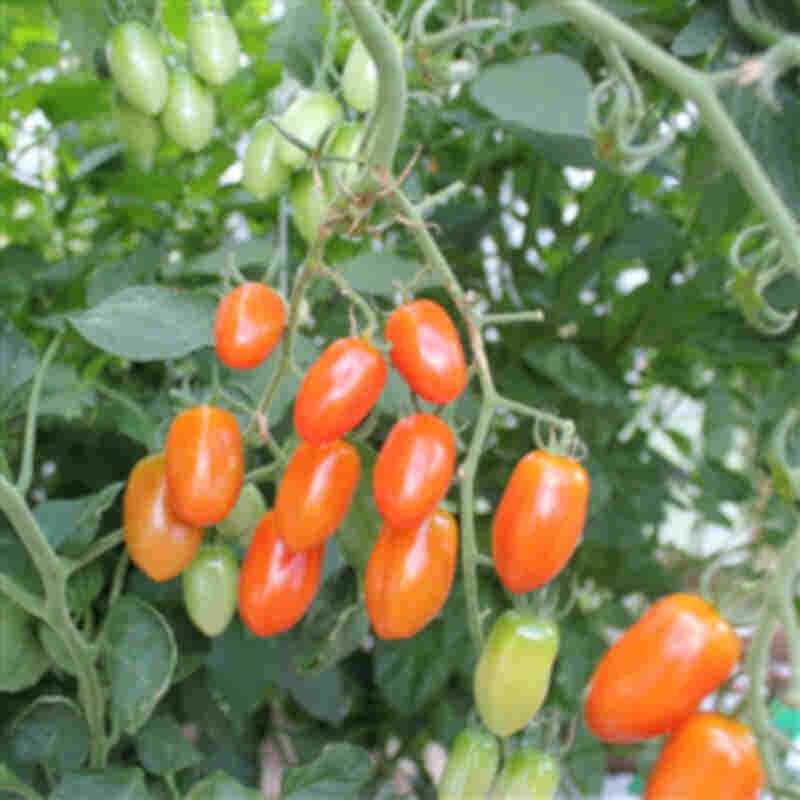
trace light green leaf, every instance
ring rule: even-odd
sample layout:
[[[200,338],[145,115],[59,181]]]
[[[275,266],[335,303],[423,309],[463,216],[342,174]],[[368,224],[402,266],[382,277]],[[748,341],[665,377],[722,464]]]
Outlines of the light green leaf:
[[[388,253],[379,253],[365,252],[349,260],[336,265],[335,268],[355,291],[392,297],[397,287],[410,283],[422,269],[422,265],[418,262]],[[415,284],[416,288],[423,288],[439,283],[434,273],[428,272]]]

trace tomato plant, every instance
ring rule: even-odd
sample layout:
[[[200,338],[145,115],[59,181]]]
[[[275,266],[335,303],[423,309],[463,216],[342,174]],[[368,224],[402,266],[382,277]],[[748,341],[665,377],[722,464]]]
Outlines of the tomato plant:
[[[315,445],[304,442],[298,446],[288,464],[278,488],[275,505],[276,527],[281,537],[292,551],[306,550],[322,543],[334,532],[346,515],[358,483],[360,472],[360,457],[354,446],[345,441],[339,440],[327,444]]]
[[[341,80],[342,94],[345,101],[356,110],[362,112],[368,112],[374,109],[377,101],[378,85],[378,74],[376,66],[361,39],[357,38],[349,49],[342,74]],[[392,35],[392,40],[401,54],[403,50],[403,43],[396,35]]]
[[[238,540],[244,544],[248,544],[258,524],[267,510],[264,498],[257,486],[251,483],[245,483],[242,487],[236,502],[231,511],[221,520],[216,525],[218,532],[225,537]]]
[[[492,528],[492,550],[496,569],[504,585],[511,591],[517,593],[527,592],[542,586],[561,571],[575,550],[584,525],[588,503],[590,481],[584,468],[572,459],[538,450],[529,453],[519,461],[514,470],[495,513]]]
[[[224,632],[234,615],[237,607],[239,567],[233,554],[227,546],[202,545],[181,577],[184,603],[187,612],[194,625],[208,637],[215,637]]]
[[[115,106],[115,116],[120,134],[130,150],[134,153],[141,168],[147,172],[151,169],[161,136],[160,126],[157,120],[121,99]]]
[[[193,70],[205,81],[214,86],[219,86],[228,82],[239,70],[240,46],[236,31],[226,14],[218,12],[207,12],[194,15],[190,23],[189,34]]]
[[[467,373],[464,355],[458,333],[449,315],[439,304],[429,300],[418,300],[401,306],[388,317],[385,329],[385,336],[392,346],[390,352],[391,361],[412,389],[428,402],[440,404],[451,402],[461,394],[467,383]]]
[[[645,800],[671,800],[679,797],[688,800],[702,800],[706,798],[725,798],[729,800],[757,800],[764,785],[765,776],[754,735],[746,725],[718,713],[702,712],[693,715],[672,734],[664,746],[648,778],[644,796]]]
[[[524,728],[539,710],[548,692],[551,672],[559,647],[559,631],[554,621],[514,610],[506,610],[496,621],[491,630],[476,667],[474,685],[475,704],[485,725],[498,736],[506,737]]]
[[[262,283],[248,282],[230,291],[219,304],[215,317],[214,332],[216,353],[222,362],[233,369],[251,369],[263,363],[277,346],[286,324],[286,313],[283,300],[274,290]]]
[[[379,512],[391,526],[399,529],[414,527],[431,512],[447,493],[455,466],[455,439],[448,425],[433,414],[417,414],[399,420],[392,428],[378,455],[373,474],[373,492]]]
[[[171,74],[169,84],[169,93],[161,118],[165,130],[176,143],[190,151],[197,152],[207,145],[213,135],[216,114],[214,100],[210,93],[187,69],[176,69]]]
[[[739,659],[741,647],[738,637],[732,627],[698,595],[672,594],[658,600],[613,644],[596,667],[590,683],[584,709],[587,726],[596,737],[613,742],[633,742],[669,733],[694,713],[701,700],[726,680]]]
[[[382,639],[408,638],[414,635],[427,625],[443,606],[450,592],[455,572],[458,543],[458,527],[450,512],[438,509],[417,526],[404,529],[395,529],[387,524],[382,528],[369,559],[365,577],[365,604],[374,631]]]
[[[320,91],[304,91],[300,92],[278,121],[282,130],[294,136],[312,149],[318,146],[324,134],[335,124],[342,114],[341,106],[332,94]],[[293,169],[302,168],[307,162],[308,154],[291,142],[288,138],[281,136],[277,149],[278,155],[282,162]]]
[[[337,126],[332,136],[326,155],[355,161],[363,146],[366,130],[363,124],[356,122],[347,122]],[[357,178],[360,168],[358,163],[333,162],[327,169],[334,189],[349,188]]]
[[[167,70],[156,38],[146,26],[137,22],[127,22],[115,28],[106,46],[106,55],[111,73],[119,90],[131,105],[150,115],[158,114],[163,108],[167,100],[169,83]]]
[[[131,471],[123,499],[123,525],[127,550],[133,562],[154,581],[166,581],[178,575],[189,565],[203,540],[204,528],[181,521],[174,513],[167,499],[166,459],[164,453],[156,453],[140,460]]]
[[[466,728],[459,733],[450,749],[445,770],[438,786],[437,800],[461,800],[465,798],[486,798],[496,775],[500,761],[500,749],[497,739],[492,735],[478,728]]]
[[[244,460],[241,436],[236,418],[228,411],[211,406],[199,406],[179,413],[170,426],[166,444],[166,469],[169,504],[179,518],[193,525],[207,525],[216,524],[226,517],[236,503],[243,482]]]
[[[320,227],[325,221],[329,205],[329,193],[326,187],[327,182],[324,175],[320,174],[320,180],[311,172],[305,172],[298,175],[292,180],[290,195],[293,211],[292,218],[295,226],[306,243],[310,244],[317,238]]]
[[[554,800],[560,779],[560,772],[558,764],[551,756],[531,746],[524,746],[513,752],[505,762],[492,795],[493,800],[519,800],[524,797],[533,800]]]
[[[267,637],[286,631],[297,623],[309,608],[320,582],[324,550],[324,544],[301,552],[292,552],[278,534],[274,512],[270,511],[262,519],[256,530],[243,564],[239,581],[238,600],[240,615],[249,628],[258,636]]]
[[[294,406],[294,424],[301,438],[313,444],[324,444],[340,438],[357,426],[368,414],[381,394],[387,378],[387,366],[379,351],[365,340],[356,338],[340,338],[331,343],[309,369],[299,389]]]
[[[250,136],[243,163],[243,184],[258,200],[266,201],[279,194],[288,183],[291,175],[291,170],[277,157],[277,144],[280,137],[271,121],[267,120],[258,125]]]

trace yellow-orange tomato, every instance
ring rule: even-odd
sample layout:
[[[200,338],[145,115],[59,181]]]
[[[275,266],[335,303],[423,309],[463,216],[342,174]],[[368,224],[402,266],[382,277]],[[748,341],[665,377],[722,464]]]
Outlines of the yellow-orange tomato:
[[[766,778],[753,733],[746,725],[717,713],[696,713],[672,735],[665,745],[649,777],[644,796],[646,800],[757,800]]]
[[[390,353],[391,361],[412,389],[428,402],[440,404],[451,402],[460,395],[467,383],[467,370],[463,351],[457,330],[447,312],[437,303],[431,300],[423,299],[400,306],[389,316],[385,329],[385,336],[392,346]]]
[[[455,438],[447,424],[433,414],[415,414],[400,420],[393,426],[377,458],[373,473],[373,493],[379,511],[389,525],[396,528],[414,527],[433,511],[446,494],[453,474],[455,462]]]
[[[199,406],[179,413],[169,429],[166,446],[166,467],[169,504],[177,517],[187,523],[200,526],[216,524],[226,517],[236,503],[243,482],[244,458],[241,434],[236,418],[228,411],[210,406]]]
[[[587,473],[579,463],[569,458],[538,450],[527,454],[516,465],[495,514],[492,530],[493,557],[498,574],[505,586],[515,594],[534,590],[549,581],[563,569],[577,546],[584,524],[588,502],[590,483]]]
[[[229,367],[242,370],[254,368],[264,362],[272,353],[279,341],[286,324],[286,315],[283,299],[268,286],[257,282],[248,282],[229,292],[219,304],[215,317],[215,350],[220,360]]]
[[[268,512],[263,518],[256,530],[243,564],[239,580],[238,597],[240,615],[247,626],[257,635],[265,637],[286,631],[298,622],[309,608],[320,582],[324,552],[324,543],[307,551],[292,553],[277,533],[274,512]]]
[[[587,727],[598,738],[610,742],[631,743],[669,733],[691,716],[705,696],[716,689],[727,679],[739,658],[741,647],[737,634],[727,622],[698,595],[672,594],[660,599],[611,646],[597,666],[590,683],[584,707]]]
[[[201,527],[194,527],[182,522],[174,515],[166,501],[167,494],[165,457],[162,452],[141,459],[131,471],[123,499],[123,521],[125,541],[131,560],[154,581],[165,581],[177,576],[191,563],[205,533]]]
[[[444,510],[438,509],[417,527],[401,530],[384,525],[370,556],[365,577],[365,599],[366,609],[375,633],[382,639],[407,638],[413,636],[428,624],[443,606],[450,592],[455,572],[458,541],[457,525],[452,515]]]
[[[294,422],[298,433],[303,440],[316,444],[323,444],[341,438],[358,425],[368,414],[381,394],[387,378],[387,365],[379,351],[363,339],[353,338],[342,338],[331,343],[310,368],[301,385],[294,405]]]
[[[277,531],[289,548],[294,551],[305,550],[324,542],[337,528],[347,513],[359,480],[360,460],[357,450],[349,442],[338,440],[329,444],[313,445],[304,442],[299,445],[288,464],[277,493],[275,508]]]

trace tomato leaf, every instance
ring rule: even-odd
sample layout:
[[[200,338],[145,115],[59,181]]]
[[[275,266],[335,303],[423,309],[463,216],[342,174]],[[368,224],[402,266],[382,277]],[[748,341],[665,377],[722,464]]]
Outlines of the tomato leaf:
[[[322,57],[326,19],[318,0],[303,0],[305,1],[288,4],[285,12],[281,18],[272,37],[269,53],[269,58],[282,63],[303,84],[310,85]]]
[[[325,746],[318,758],[311,763],[295,767],[288,767],[284,773],[281,785],[281,800],[348,800],[359,795],[358,791],[368,782],[374,770],[372,759],[365,749],[346,743],[337,743]]]
[[[186,737],[173,717],[165,715],[151,717],[136,734],[136,747],[142,766],[149,772],[156,775],[164,776],[177,772],[202,761],[203,757]]]
[[[240,783],[222,772],[217,772],[212,776],[193,785],[191,791],[186,795],[185,800],[262,800],[263,794],[258,790],[246,788]]]
[[[50,665],[50,660],[36,636],[34,628],[35,619],[4,595],[0,593],[0,692],[16,692],[30,687],[37,683]]]
[[[49,800],[100,800],[152,800],[152,796],[146,785],[144,772],[138,768],[125,768],[114,767],[101,770],[87,770],[66,774],[55,788]]]

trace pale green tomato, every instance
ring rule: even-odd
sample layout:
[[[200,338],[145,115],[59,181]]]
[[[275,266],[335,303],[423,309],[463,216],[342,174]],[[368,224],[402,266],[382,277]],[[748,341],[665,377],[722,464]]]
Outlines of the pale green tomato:
[[[485,800],[498,768],[500,760],[500,748],[497,740],[491,733],[475,728],[468,728],[461,731],[455,740],[450,750],[445,770],[437,789],[437,800]]]
[[[293,182],[290,196],[293,209],[292,218],[297,229],[305,241],[310,244],[316,239],[319,227],[325,219],[329,203],[328,191],[325,185],[326,181],[323,175],[323,187],[317,186],[312,172],[304,172],[296,177]]]
[[[342,107],[331,93],[316,91],[303,91],[296,98],[278,121],[281,128],[312,148],[316,148],[327,130],[335,124],[342,114]],[[281,136],[277,148],[278,156],[283,163],[293,169],[301,168],[308,162],[308,155],[286,138]]]
[[[110,70],[116,84],[123,95],[133,106],[150,115],[158,114],[164,107],[168,92],[168,73],[157,41],[151,30],[139,22],[129,22],[118,26],[114,31],[106,46],[106,55]]]
[[[257,486],[251,483],[245,483],[241,489],[236,503],[234,507],[225,518],[216,524],[217,531],[224,536],[238,540],[243,544],[248,545],[255,530],[267,510],[263,496]]]
[[[239,567],[231,551],[225,546],[204,545],[199,548],[195,557],[182,574],[182,581],[184,604],[188,614],[195,626],[207,636],[212,637],[220,635],[227,627],[236,612],[238,596]]]
[[[240,47],[237,33],[230,20],[224,13],[208,12],[192,18],[189,33],[193,70],[206,82],[214,86],[219,86],[229,81],[239,69]]]
[[[560,772],[558,763],[547,754],[532,747],[523,747],[515,752],[506,760],[491,797],[495,800],[553,800],[558,787]]]
[[[209,91],[187,70],[179,69],[173,72],[170,81],[169,95],[161,118],[164,128],[176,143],[187,149],[196,152],[203,148],[210,140],[213,133],[215,121],[215,107],[214,100]]]
[[[119,101],[115,108],[115,115],[121,137],[136,158],[142,170],[149,171],[152,167],[155,154],[159,143],[161,132],[160,126],[157,120],[124,101]]]
[[[373,60],[362,41],[359,37],[350,48],[341,79],[342,94],[345,101],[357,111],[366,112],[374,110],[377,102],[378,86],[378,70]],[[403,42],[393,32],[392,37],[401,53],[403,49]]]
[[[352,122],[339,125],[334,132],[327,154],[343,158],[354,159],[359,155],[365,132],[365,127],[360,123]],[[329,172],[335,188],[339,189],[340,185],[346,188],[350,187],[358,176],[360,166],[356,163],[349,164],[340,162],[332,162],[329,168]]]
[[[280,136],[270,121],[265,121],[254,130],[249,140],[243,163],[243,185],[258,199],[264,201],[278,194],[287,183],[291,175],[291,170],[279,160],[276,151]]]

